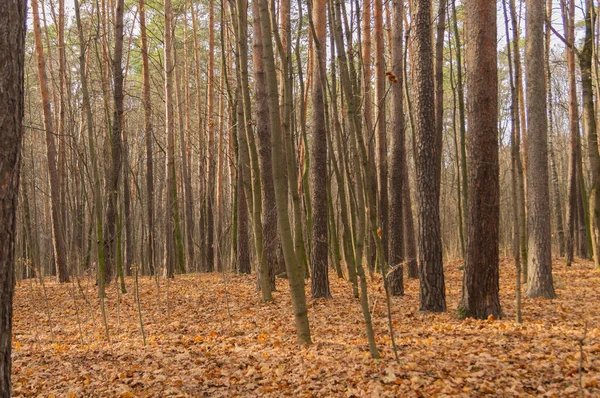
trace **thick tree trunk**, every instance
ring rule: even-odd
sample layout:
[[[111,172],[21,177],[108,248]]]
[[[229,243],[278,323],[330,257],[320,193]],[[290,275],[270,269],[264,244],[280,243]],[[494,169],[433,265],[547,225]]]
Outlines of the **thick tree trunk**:
[[[0,178],[2,182],[0,186],[0,347],[0,396],[11,397],[11,356],[12,334],[13,302],[15,278],[14,268],[15,262],[15,241],[17,221],[16,213],[17,209],[20,174],[21,149],[23,133],[24,101],[24,63],[27,9],[25,0],[8,0],[0,3],[0,68],[2,75],[0,82],[0,105],[3,115],[0,119],[0,141],[2,145],[0,152]],[[36,38],[40,35],[38,17]],[[37,8],[33,14],[36,19]]]
[[[415,137],[417,150],[416,154],[419,231],[420,300],[420,309],[426,311],[444,311],[446,307],[439,210],[439,202],[437,197],[436,164],[436,150],[435,127],[433,56],[431,32],[431,4],[429,0],[417,0],[413,2],[414,56],[413,94],[415,107]]]
[[[492,316],[499,318],[501,314],[499,294],[499,241],[500,197],[498,147],[498,104],[497,51],[496,44],[497,28],[495,3],[471,0],[465,3],[467,42],[466,53],[467,67],[467,89],[469,93],[468,109],[469,136],[467,146],[469,174],[468,172],[469,205],[467,213],[467,242],[461,306],[461,315],[482,319]]]
[[[527,176],[528,256],[527,260],[528,274],[528,281],[526,294],[530,297],[541,297],[551,298],[555,297],[552,275],[551,240],[548,176],[546,87],[544,68],[544,32],[545,0],[531,0],[527,3],[526,26],[526,34],[528,39],[525,50],[526,60],[527,121],[529,129],[527,136]]]

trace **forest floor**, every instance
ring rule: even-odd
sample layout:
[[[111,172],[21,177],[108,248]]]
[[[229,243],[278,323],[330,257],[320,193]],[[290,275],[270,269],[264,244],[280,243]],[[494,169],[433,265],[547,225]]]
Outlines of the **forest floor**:
[[[554,262],[557,300],[523,299],[523,324],[515,323],[514,268],[511,259],[501,261],[501,300],[504,316],[502,320],[459,320],[455,314],[461,291],[461,262],[448,262],[445,267],[448,310],[440,315],[418,312],[418,280],[405,280],[406,296],[392,299],[393,321],[401,363],[395,362],[388,331],[385,297],[380,278],[370,282],[370,296],[374,326],[382,359],[374,362],[369,355],[360,305],[347,282],[330,274],[333,299],[308,300],[313,346],[297,346],[287,280],[278,280],[274,303],[261,303],[254,276],[210,274],[180,276],[169,282],[145,277],[140,279],[140,302],[148,346],[143,345],[132,278],[126,278],[129,293],[118,295],[114,284],[107,293],[106,306],[110,336],[108,344],[93,279],[81,279],[81,291],[76,283],[60,285],[46,278],[47,301],[37,279],[18,282],[14,303],[13,372],[13,396],[53,397],[280,396],[308,397],[365,396],[579,396],[580,342],[587,322],[587,334],[583,343],[582,386],[586,396],[600,396],[600,272],[592,271],[592,263],[581,260],[568,269],[562,259]]]

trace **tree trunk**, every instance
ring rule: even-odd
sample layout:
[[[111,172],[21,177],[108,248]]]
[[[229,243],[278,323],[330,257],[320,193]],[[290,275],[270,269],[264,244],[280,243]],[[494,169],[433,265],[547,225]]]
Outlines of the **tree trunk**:
[[[112,129],[110,137],[111,166],[109,175],[106,180],[106,186],[105,191],[107,192],[108,202],[106,217],[106,224],[104,240],[105,262],[105,283],[109,285],[114,275],[118,253],[116,252],[117,224],[117,212],[119,192],[119,179],[121,171],[122,157],[122,148],[121,135],[123,123],[123,101],[124,97],[123,88],[123,75],[122,64],[123,42],[123,26],[124,0],[117,0],[116,6],[115,23],[115,36],[114,51],[112,61],[113,87],[113,99],[114,105],[112,123]]]
[[[281,238],[290,288],[293,308],[296,322],[296,329],[298,341],[303,344],[311,344],[310,330],[307,313],[302,267],[297,258],[294,249],[288,212],[288,206],[285,188],[288,183],[282,167],[283,158],[281,150],[283,146],[280,121],[277,83],[273,49],[271,38],[271,22],[269,18],[268,0],[259,0],[261,32],[263,36],[263,57],[265,64],[265,72],[267,84],[268,106],[270,117],[273,179],[275,192],[279,234]]]
[[[540,297],[552,298],[556,296],[553,285],[552,272],[550,215],[548,176],[546,86],[544,68],[544,40],[545,0],[532,0],[527,3],[526,26],[526,35],[528,39],[525,50],[526,58],[526,67],[527,121],[529,129],[527,136],[527,174],[528,256],[527,260],[528,274],[528,281],[526,294],[530,297]]]
[[[264,242],[256,253],[260,255],[260,265],[265,268],[260,268],[259,278],[264,277],[270,281],[277,262],[277,253],[278,247],[275,243],[277,235],[277,224],[278,220],[275,195],[271,140],[270,119],[266,77],[265,73],[263,48],[264,42],[261,25],[259,5],[258,1],[252,2],[254,23],[253,62],[255,86],[255,93],[254,97],[256,129],[258,141],[258,166],[254,155],[252,166],[254,176],[257,180],[253,188],[255,197],[253,201],[255,216],[255,234],[260,227],[260,237]],[[269,283],[270,289],[275,288],[274,283]],[[246,101],[250,102],[249,94]],[[281,163],[278,167],[285,167]],[[265,294],[263,290],[263,300]]]
[[[375,42],[375,72],[376,80],[375,93],[377,104],[378,114],[376,122],[376,130],[375,134],[376,140],[377,189],[377,209],[378,227],[382,230],[381,239],[384,249],[385,262],[389,260],[387,241],[388,241],[389,229],[388,221],[389,215],[388,192],[388,167],[387,163],[388,155],[387,142],[386,97],[386,87],[385,89],[386,72],[383,23],[383,9],[382,0],[374,0]]]
[[[462,60],[460,35],[458,25],[458,21],[456,9],[456,0],[452,0],[453,26],[453,32],[456,44],[457,85],[460,134],[460,166],[462,190],[461,188],[462,195],[461,199],[462,213],[466,214],[468,206],[468,170],[466,152],[466,128],[464,91],[463,84]],[[464,217],[464,226],[466,230],[466,217]]]
[[[54,136],[53,119],[49,95],[48,81],[47,80],[45,59],[43,49],[38,7],[38,0],[31,0],[32,9],[36,52],[37,56],[38,72],[42,101],[44,125],[45,130],[47,159],[49,172],[50,183],[51,214],[53,243],[57,280],[60,282],[69,282],[69,276],[66,258],[66,250],[65,237],[61,222],[62,217],[60,203],[60,185],[58,173],[56,145]]]
[[[166,276],[169,278],[174,278],[174,273],[176,257],[175,236],[176,230],[175,219],[177,210],[175,202],[176,189],[175,170],[174,147],[174,125],[173,102],[173,71],[174,67],[172,55],[173,48],[172,27],[172,11],[171,0],[164,0],[164,7],[165,13],[164,20],[165,24],[164,49],[164,55],[165,63],[164,67],[165,79],[165,128],[167,142],[166,155],[166,166],[165,170],[166,182],[165,234],[165,245],[164,260]]]
[[[519,155],[517,164],[519,193],[518,198],[519,204],[518,209],[519,213],[520,225],[519,232],[520,230],[521,260],[525,265],[527,262],[527,232],[525,204],[525,184],[523,158],[521,155],[521,139],[525,137],[526,126],[525,126],[523,101],[522,76],[521,60],[520,43],[521,39],[516,9],[514,0],[510,0],[509,2],[513,32],[513,44],[515,83],[516,104],[517,108],[516,121],[517,135],[516,139],[517,151]],[[527,280],[527,267],[522,267],[523,278]]]
[[[437,16],[437,31],[435,47],[435,119],[436,141],[436,165],[438,200],[440,196],[441,173],[443,144],[443,129],[444,107],[444,76],[443,72],[444,60],[444,35],[446,19],[446,0],[439,0]]]
[[[511,203],[513,207],[513,215],[512,219],[513,227],[513,255],[515,263],[516,273],[515,283],[516,293],[517,317],[517,322],[522,322],[521,307],[521,240],[519,202],[518,169],[519,153],[518,106],[517,99],[518,97],[515,84],[512,54],[510,47],[509,22],[506,4],[507,0],[503,0],[503,7],[507,45],[507,53],[511,94]]]
[[[154,197],[153,144],[154,139],[153,134],[152,117],[151,96],[150,77],[148,55],[148,49],[145,16],[145,0],[140,0],[139,7],[139,13],[143,77],[142,100],[144,108],[144,138],[146,153],[146,177],[148,240],[148,257],[147,257],[149,272],[152,276],[155,272],[156,264],[155,222],[154,217]]]
[[[590,0],[586,0],[585,21],[585,36],[584,45],[579,57],[581,73],[582,94],[583,102],[583,121],[585,136],[587,137],[588,155],[591,179],[590,182],[590,209],[591,233],[593,253],[595,268],[600,268],[600,187],[600,156],[598,148],[598,140],[594,104],[594,99],[592,77],[592,62],[594,11]]]
[[[403,26],[402,19],[404,12],[403,0],[394,0],[392,4],[393,23],[392,28],[392,71],[390,77],[392,84],[392,96],[393,106],[391,148],[389,182],[389,263],[393,270],[389,278],[390,294],[396,296],[404,295],[403,277],[404,249],[404,219],[403,186],[406,182],[404,178],[404,172],[406,152],[405,147],[405,137],[403,93],[403,64],[402,60],[403,54]]]
[[[207,127],[206,131],[207,137],[207,158],[206,173],[207,177],[206,192],[206,220],[207,224],[206,233],[206,258],[205,271],[210,272],[214,271],[215,260],[214,251],[214,216],[213,212],[214,200],[214,177],[215,173],[214,168],[214,159],[215,151],[214,146],[215,126],[216,122],[215,117],[214,68],[214,55],[215,51],[214,36],[215,21],[214,14],[214,0],[209,0],[208,13],[209,11],[208,54],[207,77],[207,88],[208,92],[207,105]]]
[[[184,54],[183,75],[185,88],[184,93],[181,93],[181,81],[182,75],[179,70],[181,66],[176,66],[178,109],[180,114],[179,119],[185,121],[180,123],[179,139],[181,158],[181,164],[183,183],[183,201],[185,225],[185,232],[187,255],[186,269],[189,270],[195,269],[194,222],[191,177],[191,166],[188,161],[189,160],[188,153],[191,151],[190,144],[187,139],[190,135],[191,124],[189,112],[189,83],[187,70],[187,12],[184,12]],[[185,114],[185,117],[181,114]]]
[[[468,185],[470,202],[467,213],[467,242],[461,306],[461,315],[486,320],[490,315],[499,318],[501,314],[499,295],[499,241],[500,197],[498,147],[498,101],[497,52],[496,43],[497,39],[496,6],[495,2],[485,2],[470,0],[465,4],[467,41],[466,53],[467,69],[467,89],[469,93],[468,112],[469,136],[467,144],[469,176]]]
[[[312,247],[311,270],[311,292],[313,298],[331,298],[328,275],[328,237],[327,162],[327,132],[325,120],[325,104],[324,97],[327,89],[323,84],[326,80],[326,33],[327,16],[325,0],[318,0],[313,3],[312,14],[316,36],[314,38],[316,50],[313,65],[314,76],[312,88],[312,121],[313,139],[311,153],[311,160],[310,179],[312,207]]]
[[[0,389],[0,396],[11,397],[11,356],[12,334],[13,302],[15,278],[14,268],[15,264],[15,243],[17,220],[16,216],[19,190],[21,150],[23,133],[24,101],[24,62],[27,9],[25,0],[8,0],[0,3],[0,68],[2,75],[0,82],[0,105],[3,115],[0,119],[0,134],[1,150],[0,175],[2,179],[0,186],[0,301]],[[37,19],[36,28],[36,38],[41,51],[41,35],[36,3],[33,17]]]
[[[444,311],[446,307],[439,211],[439,202],[437,197],[436,164],[436,149],[435,126],[433,58],[431,31],[431,4],[429,0],[417,0],[413,2],[414,56],[414,64],[413,93],[415,108],[415,137],[417,150],[416,155],[419,228],[420,303],[420,309],[426,311]]]
[[[568,11],[565,9],[566,5],[562,2],[563,7],[562,12],[564,29],[567,42],[572,44],[566,47],[569,88],[569,117],[570,139],[570,156],[568,174],[568,195],[567,218],[566,256],[567,266],[570,266],[573,260],[575,241],[575,232],[578,216],[577,210],[578,204],[577,178],[578,170],[577,164],[578,158],[577,154],[579,129],[576,85],[575,64],[575,55],[572,46],[574,42],[574,23],[570,22],[574,19],[574,8],[572,3]]]

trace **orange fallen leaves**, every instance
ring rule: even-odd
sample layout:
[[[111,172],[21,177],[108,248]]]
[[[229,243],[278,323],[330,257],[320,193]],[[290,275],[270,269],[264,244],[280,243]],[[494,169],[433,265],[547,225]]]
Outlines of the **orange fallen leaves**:
[[[118,296],[111,286],[106,301],[112,344],[106,343],[93,281],[83,280],[82,287],[91,305],[78,292],[76,298],[81,326],[78,322],[70,285],[59,285],[47,279],[54,342],[51,335],[41,288],[36,282],[25,281],[18,284],[15,299],[13,370],[14,396],[123,397],[205,396],[384,397],[409,396],[570,396],[578,396],[579,352],[577,341],[587,319],[589,330],[584,347],[583,385],[589,396],[600,396],[600,366],[597,355],[600,350],[600,323],[597,306],[600,301],[600,274],[590,271],[591,263],[584,262],[567,269],[562,261],[555,263],[555,274],[566,282],[558,291],[559,298],[552,301],[523,298],[524,324],[514,322],[514,270],[511,262],[503,260],[501,267],[501,301],[504,319],[458,320],[453,310],[459,303],[462,274],[457,261],[445,265],[448,311],[441,314],[418,313],[418,281],[406,279],[406,296],[392,299],[393,318],[401,363],[395,363],[387,330],[387,317],[380,277],[369,284],[373,323],[382,359],[374,362],[369,356],[359,300],[353,298],[350,286],[332,274],[330,278],[333,298],[329,300],[308,301],[314,344],[308,347],[297,346],[287,280],[278,280],[273,304],[261,304],[254,276],[228,275],[226,295],[222,275],[210,274],[180,276],[169,283],[169,313],[166,300],[166,282],[161,279],[160,292],[152,278],[140,278],[140,295],[148,346],[142,344],[131,280],[126,280],[131,293]]]

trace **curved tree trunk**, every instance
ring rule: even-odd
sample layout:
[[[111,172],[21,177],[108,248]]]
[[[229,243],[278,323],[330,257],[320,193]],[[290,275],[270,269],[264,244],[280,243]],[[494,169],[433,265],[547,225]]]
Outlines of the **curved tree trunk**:
[[[265,73],[267,82],[268,106],[270,119],[272,156],[273,164],[272,168],[278,219],[278,228],[284,254],[296,324],[297,337],[299,342],[305,344],[311,344],[311,340],[309,324],[307,313],[302,266],[297,257],[294,248],[288,211],[288,201],[286,195],[285,188],[288,182],[284,173],[283,164],[283,142],[280,122],[278,92],[273,48],[271,38],[271,25],[267,0],[259,0],[261,25],[261,30],[263,37],[263,57],[265,64]]]

